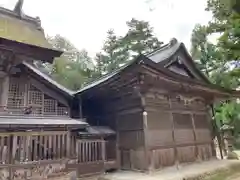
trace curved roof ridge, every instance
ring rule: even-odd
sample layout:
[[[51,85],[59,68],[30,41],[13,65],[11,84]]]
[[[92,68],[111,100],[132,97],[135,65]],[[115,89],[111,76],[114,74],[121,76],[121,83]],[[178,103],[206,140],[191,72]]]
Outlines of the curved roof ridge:
[[[60,90],[71,96],[74,96],[72,95],[76,92],[74,91],[73,91],[65,87],[57,82],[47,75],[42,72],[31,64],[25,61],[23,61],[22,64],[33,71],[35,73],[40,76],[48,82],[52,84],[52,85],[56,87]]]
[[[16,4],[14,9],[12,10],[2,7],[0,7],[0,37],[1,37],[23,43],[27,44],[34,45],[41,47],[45,47],[51,49],[53,49],[46,39],[43,27],[41,25],[41,21],[39,17],[32,17],[25,14],[22,11],[23,0],[18,0],[17,4]],[[21,34],[21,36],[18,35]]]
[[[145,54],[144,55],[148,57],[154,55],[155,55],[155,54],[168,49],[174,47],[175,45],[179,45],[182,43],[180,42],[174,37],[170,39],[170,41],[159,48],[149,53]]]
[[[13,17],[14,18],[25,21],[29,23],[35,24],[36,26],[40,26],[38,27],[41,28],[42,31],[43,29],[41,26],[41,21],[39,17],[34,17],[36,18],[27,15],[25,14],[21,17],[15,12],[9,9],[2,7],[0,7],[0,14],[2,14]]]

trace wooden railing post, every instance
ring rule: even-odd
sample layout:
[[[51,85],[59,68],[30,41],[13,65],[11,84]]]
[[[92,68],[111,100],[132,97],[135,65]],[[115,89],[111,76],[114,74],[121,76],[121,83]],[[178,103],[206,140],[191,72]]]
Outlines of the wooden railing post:
[[[68,132],[66,138],[67,136],[66,140],[66,144],[67,144],[66,148],[66,152],[67,158],[70,158],[71,145],[71,141],[70,132]]]
[[[105,161],[106,161],[106,144],[104,140],[103,139],[101,143],[102,147],[102,160]]]

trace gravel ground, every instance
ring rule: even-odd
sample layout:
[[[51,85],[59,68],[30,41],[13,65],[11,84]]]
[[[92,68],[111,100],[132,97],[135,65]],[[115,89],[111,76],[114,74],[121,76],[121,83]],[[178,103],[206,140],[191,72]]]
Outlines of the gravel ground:
[[[190,165],[186,165],[182,166],[178,169],[176,167],[166,168],[163,170],[153,173],[149,174],[133,172],[124,172],[124,171],[108,174],[107,174],[100,179],[105,180],[181,180],[187,177],[191,177],[206,173],[212,172],[218,169],[225,168],[233,164],[238,163],[240,164],[240,161],[234,160],[213,160],[209,161],[200,163],[195,163]],[[240,179],[230,179],[233,180],[240,180]]]

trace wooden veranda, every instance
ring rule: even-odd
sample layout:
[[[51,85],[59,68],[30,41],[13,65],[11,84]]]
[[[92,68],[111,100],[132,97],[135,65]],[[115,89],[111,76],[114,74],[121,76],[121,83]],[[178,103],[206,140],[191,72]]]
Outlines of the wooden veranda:
[[[5,180],[35,179],[48,179],[54,177],[61,177],[72,171],[76,171],[78,177],[83,177],[102,173],[106,170],[112,168],[114,160],[108,160],[106,153],[106,141],[102,140],[77,140],[75,136],[68,131],[34,131],[30,132],[18,132],[0,133],[0,178]]]

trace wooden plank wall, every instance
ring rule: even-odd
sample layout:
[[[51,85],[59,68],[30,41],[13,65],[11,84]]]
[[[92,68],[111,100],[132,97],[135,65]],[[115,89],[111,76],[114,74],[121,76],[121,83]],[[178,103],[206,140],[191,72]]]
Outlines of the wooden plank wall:
[[[150,169],[159,169],[166,166],[170,166],[176,163],[181,163],[192,162],[198,159],[203,160],[211,159],[212,155],[210,121],[209,114],[205,104],[200,101],[194,101],[188,104],[177,97],[172,96],[170,97],[166,92],[164,93],[158,89],[154,89],[146,93],[145,97],[147,117],[147,130],[146,145],[149,150],[149,163]]]
[[[112,128],[116,130],[117,134],[117,156],[118,160],[121,164],[122,169],[141,170],[146,170],[147,166],[146,166],[144,146],[144,138],[143,123],[142,108],[141,99],[138,95],[133,88],[126,90],[122,90],[113,97],[113,96],[109,99],[105,106],[105,113],[104,118],[107,124],[112,124]]]

